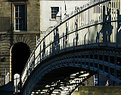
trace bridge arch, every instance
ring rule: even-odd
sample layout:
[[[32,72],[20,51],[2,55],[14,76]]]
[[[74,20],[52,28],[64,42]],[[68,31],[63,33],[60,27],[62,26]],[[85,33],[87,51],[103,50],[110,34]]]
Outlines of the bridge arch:
[[[30,54],[30,48],[27,44],[22,42],[17,42],[19,43],[15,43],[11,48],[10,52],[11,56],[10,54],[11,59],[10,57],[11,63],[10,62],[11,66],[12,70],[11,69],[12,74],[11,75],[13,80],[13,77],[16,72],[17,73],[21,75],[22,74],[22,70],[23,70],[28,58],[29,58]]]
[[[100,46],[100,48],[97,49],[97,48],[89,50],[87,49],[81,49],[77,50],[77,49],[62,53],[62,52],[59,54],[46,59],[41,62],[41,64],[38,64],[38,65],[32,72],[27,79],[25,84],[24,85],[23,89],[26,88],[26,91],[25,91],[23,95],[29,95],[31,92],[32,91],[36,89],[36,86],[38,89],[38,84],[40,85],[42,81],[42,85],[43,83],[43,81],[52,80],[48,78],[52,77],[52,75],[50,74],[56,75],[56,71],[57,72],[60,71],[59,74],[63,74],[60,76],[64,76],[64,73],[66,73],[66,67],[68,71],[70,68],[70,73],[68,72],[69,75],[82,70],[83,71],[87,71],[89,74],[84,80],[88,78],[96,73],[102,74],[107,77],[108,77],[113,81],[115,81],[117,85],[119,85],[121,84],[121,80],[119,78],[118,74],[114,74],[116,73],[120,73],[121,65],[117,63],[118,62],[120,62],[121,60],[118,59],[118,57],[121,57],[120,55],[120,51],[117,55],[117,51],[113,52],[112,53],[111,49],[107,49],[103,47],[102,50]],[[118,61],[116,63],[115,64],[114,59],[116,54]],[[31,72],[31,67],[28,71],[28,75],[30,70]],[[48,80],[43,80],[43,79],[47,79]],[[55,73],[51,73],[51,72],[55,72]],[[43,87],[39,87],[42,88],[43,90]],[[34,84],[31,83],[35,82],[34,83]],[[46,84],[45,82],[45,84],[44,87]]]
[[[107,8],[108,7],[103,5],[102,8],[103,14],[100,20],[94,19],[96,20],[92,21],[91,18],[89,22],[80,24],[79,19],[81,18],[77,18],[81,13],[86,12],[88,13],[88,9],[90,9],[93,7],[98,5],[110,1],[108,0],[102,0],[92,3],[89,3],[86,7],[81,9],[74,12],[74,14],[72,14],[60,22],[51,30],[46,33],[42,38],[37,41],[37,44],[30,57],[28,60],[23,72],[22,77],[22,85],[23,89],[21,92],[25,95],[30,95],[32,91],[37,89],[38,85],[42,83],[43,82],[42,80],[46,81],[45,78],[46,76],[46,79],[50,79],[51,76],[50,76],[52,72],[56,72],[60,71],[63,75],[69,68],[70,71],[70,68],[74,69],[74,71],[79,68],[81,70],[88,71],[89,75],[93,75],[95,73],[99,73],[109,77],[109,78],[117,83],[116,85],[121,85],[121,47],[116,40],[117,39],[110,39],[113,38],[118,38],[116,34],[112,33],[116,31],[111,32],[113,28],[111,23],[115,22],[116,23],[121,21],[119,20],[111,20],[111,10]],[[72,26],[74,27],[71,29],[67,29],[69,28],[68,23],[70,24],[70,28]],[[98,26],[101,28],[97,31],[93,31],[96,30]],[[108,15],[104,13],[106,13],[106,7],[108,10]],[[43,86],[40,85],[39,87],[43,90]],[[53,81],[49,82],[44,85],[49,84]],[[117,29],[119,26],[114,27]],[[73,70],[71,70],[71,73],[73,73]],[[87,16],[86,15],[85,20]],[[70,74],[69,72],[67,73]]]

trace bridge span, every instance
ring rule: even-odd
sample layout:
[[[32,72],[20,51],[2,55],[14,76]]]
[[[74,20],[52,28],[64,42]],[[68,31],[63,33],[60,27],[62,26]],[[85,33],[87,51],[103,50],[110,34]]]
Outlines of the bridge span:
[[[120,21],[121,21],[120,17],[120,13],[119,9],[111,7],[111,1],[109,0],[96,0],[98,1],[88,3],[88,4],[76,10],[58,23],[57,25],[53,27],[53,29],[47,32],[48,33],[43,36],[43,38],[39,39],[35,48],[27,62],[22,75],[22,84],[21,95],[31,95],[33,91],[43,95],[55,95],[64,93],[67,95],[71,95],[72,92],[80,85],[86,80],[95,74],[101,74],[107,77],[112,81],[114,82],[114,85],[119,86],[121,85],[121,54]],[[96,9],[98,6],[100,10],[99,13],[95,13],[91,16],[91,11],[92,13],[95,7]]]

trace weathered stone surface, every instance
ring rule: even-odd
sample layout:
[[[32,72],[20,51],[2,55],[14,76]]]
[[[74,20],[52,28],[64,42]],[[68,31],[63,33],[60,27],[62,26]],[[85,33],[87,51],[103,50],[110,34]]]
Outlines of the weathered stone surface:
[[[121,95],[121,89],[120,91],[121,87],[119,86],[120,87],[112,86],[82,86],[84,87],[80,87],[78,91],[76,91],[71,95]]]
[[[21,42],[27,44],[29,47],[31,52],[34,48],[36,43],[36,38],[39,38],[40,34],[40,23],[39,4],[39,0],[14,0],[13,2],[9,2],[12,0],[0,0],[0,85],[3,85],[4,83],[4,79],[6,72],[10,72],[10,53],[12,48],[16,43]],[[17,4],[25,4],[27,6],[26,9],[27,13],[26,14],[27,27],[27,31],[21,32],[14,31],[14,6]],[[12,32],[14,33],[11,33],[11,26],[13,31]]]

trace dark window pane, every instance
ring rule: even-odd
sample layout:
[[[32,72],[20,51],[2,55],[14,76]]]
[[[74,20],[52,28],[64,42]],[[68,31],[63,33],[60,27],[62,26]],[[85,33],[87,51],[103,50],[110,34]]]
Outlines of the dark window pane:
[[[18,24],[18,19],[16,19],[16,24]]]
[[[19,8],[19,15],[21,18],[25,18],[25,6],[23,5],[22,4]]]
[[[15,11],[18,11],[18,5],[15,5]]]
[[[16,12],[15,15],[15,17],[18,17],[18,12]]]
[[[59,7],[51,7],[51,17],[52,19],[56,19],[56,16],[59,11]]]
[[[25,30],[25,16],[26,18],[25,9],[25,5],[15,5],[15,26],[16,24],[15,29],[18,30]]]
[[[18,30],[18,25],[16,23],[16,30]]]
[[[25,29],[25,23],[23,19],[21,19],[20,22],[20,29],[23,30]]]

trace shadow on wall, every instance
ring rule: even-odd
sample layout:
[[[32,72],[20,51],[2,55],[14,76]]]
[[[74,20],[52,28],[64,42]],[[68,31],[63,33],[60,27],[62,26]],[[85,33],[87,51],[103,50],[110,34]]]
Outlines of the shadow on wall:
[[[103,22],[104,22],[102,26],[102,28],[99,33],[97,31],[96,43],[100,42],[99,41],[99,39],[103,39],[102,40],[104,43],[109,42],[111,42],[110,38],[111,40],[112,31],[115,27],[114,28],[111,24],[111,8],[107,7],[107,14],[106,16],[105,6],[103,6]],[[119,12],[119,9],[116,9],[114,13],[118,13],[114,15],[117,15],[117,27],[116,25],[117,30],[115,31],[116,35],[112,35],[115,36],[116,40],[115,38],[117,44],[121,44],[121,37],[120,39],[121,33],[121,26],[120,19],[121,21],[121,16]]]
[[[104,43],[109,42],[110,42],[110,37],[112,33],[113,26],[111,24],[111,9],[109,8],[107,8],[107,14],[106,16],[105,6],[103,6],[103,22],[104,22],[102,26],[102,28],[99,33],[97,32],[96,42],[98,43],[100,38],[100,35],[102,35],[102,40]]]
[[[90,44],[90,42],[95,42],[95,38],[96,39],[96,43],[102,42],[105,43],[109,43],[114,41],[111,41],[111,37],[113,38],[116,43],[121,44],[121,37],[120,39],[121,33],[121,23],[119,22],[121,19],[121,15],[119,13],[119,9],[114,10],[117,11],[113,13],[115,14],[111,13],[112,12],[111,9],[112,11],[111,7],[107,7],[103,6],[103,22],[102,27],[100,31],[99,32],[96,25],[95,28],[95,29],[97,32],[96,33],[95,35],[93,34],[90,36],[88,38],[88,44]],[[67,32],[63,33],[62,37],[63,35],[62,39],[59,39],[59,31],[57,26],[53,33],[55,34],[53,34],[54,36],[54,41],[50,43],[53,44],[50,47],[50,51],[48,51],[46,51],[46,47],[47,47],[45,43],[45,41],[43,41],[43,51],[42,56],[44,57],[46,53],[48,54],[50,52],[50,54],[53,53],[57,52],[61,49],[60,48],[64,47],[63,48],[67,47],[69,40],[68,42],[69,38],[68,36],[69,32],[69,26],[67,22],[65,23],[66,31]],[[78,26],[78,15],[75,19],[74,28],[75,26],[75,38],[73,38],[73,46],[78,46],[79,39]],[[117,26],[116,27],[112,25],[112,15],[115,15],[115,18],[117,18],[117,22],[116,20],[117,24],[116,22]],[[84,39],[84,44],[86,44],[87,43],[86,41],[86,37],[87,35],[90,35],[90,31],[88,30],[89,31],[85,34]],[[60,44],[58,43],[62,42],[62,46],[60,46]],[[115,31],[114,32],[113,34],[112,32],[114,29]],[[110,4],[111,4],[110,2],[109,5],[107,6],[111,6]],[[117,29],[116,31],[115,29]],[[96,37],[94,36],[96,35]]]

